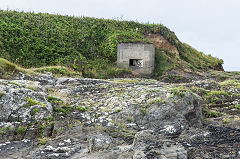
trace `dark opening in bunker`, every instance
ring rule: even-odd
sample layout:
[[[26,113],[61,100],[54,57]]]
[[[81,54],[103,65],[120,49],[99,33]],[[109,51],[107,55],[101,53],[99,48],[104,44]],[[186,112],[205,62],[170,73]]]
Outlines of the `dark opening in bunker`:
[[[129,59],[129,66],[142,67],[143,67],[143,60],[141,59]]]

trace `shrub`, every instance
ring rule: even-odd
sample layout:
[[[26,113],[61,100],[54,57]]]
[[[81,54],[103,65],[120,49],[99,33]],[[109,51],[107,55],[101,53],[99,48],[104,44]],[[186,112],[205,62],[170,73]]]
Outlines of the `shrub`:
[[[47,101],[51,103],[55,104],[62,101],[62,100],[56,97],[51,96],[47,96]]]
[[[216,118],[221,116],[222,115],[218,112],[217,111],[204,109],[203,112],[204,116],[208,118]]]
[[[208,103],[216,103],[218,101],[224,101],[226,99],[232,98],[231,97],[232,92],[231,94],[231,92],[227,92],[223,90],[218,91],[212,90],[214,91],[207,92],[205,93],[207,94],[203,95],[204,100]]]
[[[74,109],[71,105],[66,104],[60,107],[55,107],[54,110],[56,112],[69,113]]]
[[[231,122],[231,119],[229,118],[225,118],[221,121],[225,124],[227,124]]]
[[[44,145],[48,142],[48,139],[46,138],[39,138],[38,140],[38,144],[39,146]]]
[[[28,127],[22,126],[20,126],[15,130],[16,134],[22,134],[26,132],[27,128]]]

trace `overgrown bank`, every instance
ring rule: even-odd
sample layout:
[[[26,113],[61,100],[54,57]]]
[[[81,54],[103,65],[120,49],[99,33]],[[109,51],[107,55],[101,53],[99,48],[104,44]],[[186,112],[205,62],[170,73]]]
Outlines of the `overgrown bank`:
[[[163,25],[159,24],[143,24],[132,21],[123,21],[100,19],[85,17],[76,17],[56,15],[41,13],[28,13],[13,11],[6,11],[0,10],[0,57],[4,58],[27,68],[57,65],[62,65],[71,68],[76,71],[81,72],[84,77],[105,78],[120,77],[129,74],[129,70],[116,68],[116,57],[117,43],[122,42],[137,42],[152,43],[151,39],[147,38],[147,35],[152,34],[160,35],[171,45],[176,48],[179,53],[177,56],[166,48],[162,47],[157,47],[156,54],[156,67],[154,77],[157,78],[163,75],[167,71],[177,68],[184,70],[188,69],[193,70],[220,69],[223,61],[204,54],[179,41],[175,34]]]

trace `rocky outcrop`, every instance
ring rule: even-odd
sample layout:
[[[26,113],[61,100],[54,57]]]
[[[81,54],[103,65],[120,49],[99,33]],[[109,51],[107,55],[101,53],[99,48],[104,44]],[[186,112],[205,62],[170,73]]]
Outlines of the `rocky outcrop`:
[[[0,80],[0,90],[1,94],[0,101],[0,106],[1,136],[0,134],[1,141],[15,140],[24,139],[31,139],[35,138],[39,135],[45,135],[49,136],[50,134],[51,125],[52,124],[48,125],[52,119],[53,113],[52,105],[46,100],[46,95],[44,92],[38,91],[38,87],[39,83],[31,81],[15,80],[10,81],[4,80]],[[40,127],[42,127],[40,131]]]
[[[78,78],[55,78],[51,74],[32,76],[28,76],[20,73],[14,80],[0,80],[0,104],[1,108],[0,117],[1,122],[0,129],[1,136],[0,143],[0,155],[4,158],[97,158],[132,158],[136,159],[143,158],[159,158],[176,159],[195,158],[193,156],[208,154],[210,159],[212,154],[207,151],[196,151],[205,139],[211,139],[212,143],[218,140],[221,136],[215,135],[215,139],[210,135],[222,130],[211,128],[204,128],[202,122],[202,98],[190,90],[178,85],[172,85],[148,79],[111,79],[105,80]],[[232,140],[239,135],[237,128],[234,132],[228,134]],[[228,146],[233,147],[238,145],[233,145],[228,141]]]
[[[146,130],[144,131],[138,132],[135,136],[135,138],[133,144],[133,150],[135,150],[133,158],[135,159],[148,158],[160,158],[165,159],[172,158],[183,159],[187,158],[187,152],[184,147],[180,144],[171,140],[168,140],[164,137],[160,135],[153,132],[153,131]]]

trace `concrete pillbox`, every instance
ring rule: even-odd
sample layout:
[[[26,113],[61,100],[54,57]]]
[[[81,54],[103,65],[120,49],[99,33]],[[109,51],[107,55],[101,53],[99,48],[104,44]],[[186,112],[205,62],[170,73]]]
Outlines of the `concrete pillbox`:
[[[154,70],[155,56],[155,47],[153,44],[143,43],[119,43],[117,49],[117,65],[120,67],[131,68],[133,71],[133,73],[145,75],[150,75],[152,74]]]

